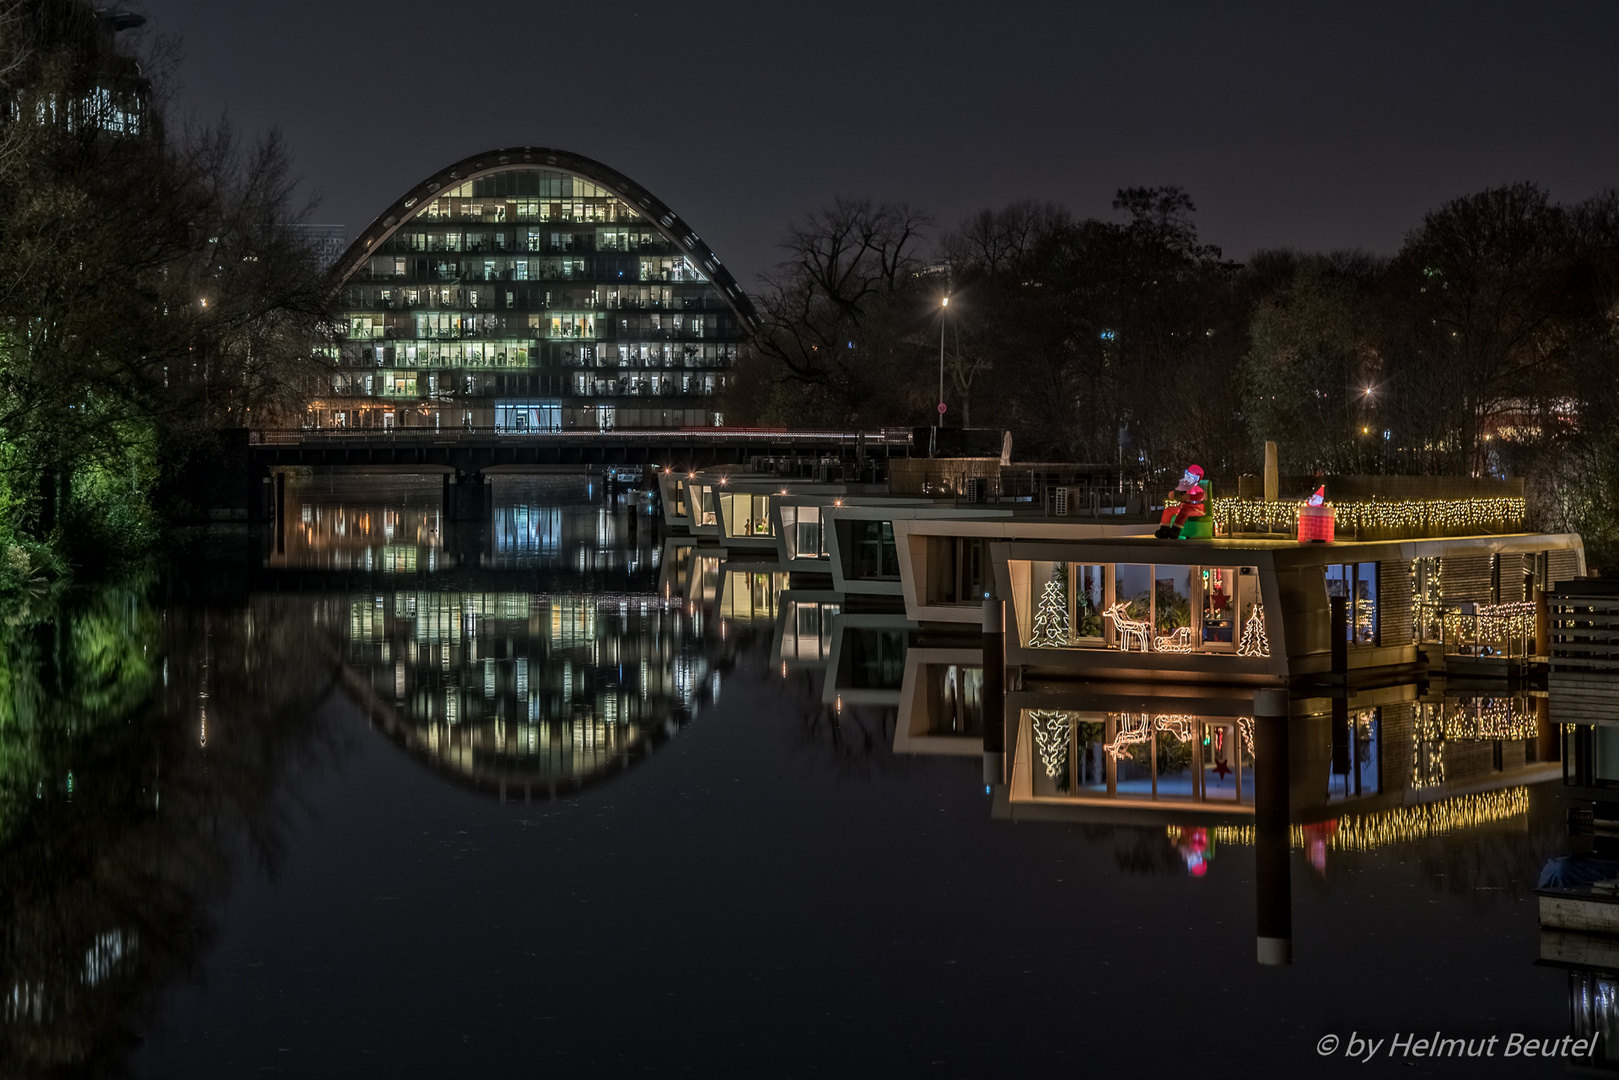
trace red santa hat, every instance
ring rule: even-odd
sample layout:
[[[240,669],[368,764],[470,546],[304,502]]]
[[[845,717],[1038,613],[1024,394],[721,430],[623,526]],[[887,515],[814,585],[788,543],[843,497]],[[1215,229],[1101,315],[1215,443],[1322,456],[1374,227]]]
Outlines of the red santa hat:
[[[1204,470],[1200,465],[1192,464],[1187,467],[1187,472],[1201,479],[1205,475]]]

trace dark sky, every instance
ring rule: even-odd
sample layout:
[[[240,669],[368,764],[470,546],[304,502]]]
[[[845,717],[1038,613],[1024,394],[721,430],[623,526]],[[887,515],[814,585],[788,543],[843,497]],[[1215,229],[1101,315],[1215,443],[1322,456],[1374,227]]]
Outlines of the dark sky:
[[[1619,5],[1604,2],[1368,4],[980,3],[552,3],[533,0],[273,0],[144,0],[155,31],[183,39],[181,107],[206,118],[225,110],[246,131],[281,125],[303,174],[324,198],[315,220],[345,222],[353,235],[413,183],[461,157],[500,146],[542,144],[592,156],[637,179],[689,220],[745,284],[777,259],[774,245],[787,219],[842,193],[913,202],[950,224],[971,210],[1025,196],[1060,201],[1082,215],[1104,215],[1118,186],[1180,183],[1195,197],[1202,235],[1238,258],[1267,246],[1395,248],[1425,210],[1454,195],[1507,181],[1535,180],[1563,200],[1576,200],[1619,180],[1614,118],[1619,96]]]

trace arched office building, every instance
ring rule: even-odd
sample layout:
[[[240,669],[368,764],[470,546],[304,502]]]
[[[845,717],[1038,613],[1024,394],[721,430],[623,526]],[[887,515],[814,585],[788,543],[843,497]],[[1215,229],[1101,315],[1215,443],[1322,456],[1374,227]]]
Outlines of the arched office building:
[[[504,433],[584,429],[710,426],[723,422],[714,401],[755,318],[751,304],[716,257],[672,210],[630,179],[588,158],[544,148],[513,148],[470,157],[413,187],[364,231],[336,265],[344,331],[333,351],[334,371],[309,408],[308,424],[324,428],[495,428]]]

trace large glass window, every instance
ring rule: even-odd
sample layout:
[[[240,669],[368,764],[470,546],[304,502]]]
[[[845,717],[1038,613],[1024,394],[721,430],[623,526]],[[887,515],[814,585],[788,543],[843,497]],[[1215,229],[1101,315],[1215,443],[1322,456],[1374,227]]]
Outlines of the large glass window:
[[[1099,565],[1071,564],[1070,575],[1073,591],[1073,637],[1077,640],[1087,640],[1092,644],[1099,644],[1105,636],[1106,577],[1104,567]]]
[[[1092,714],[1043,709],[1027,711],[1030,735],[1032,792],[1037,798],[1079,795],[1106,796],[1108,788],[1108,756],[1105,749],[1105,725]]]
[[[1327,796],[1331,800],[1379,793],[1379,753],[1380,709],[1351,711],[1342,730],[1338,730],[1335,721],[1332,735],[1333,749]]]
[[[987,569],[985,541],[980,538],[946,537],[927,537],[927,563],[928,567],[927,602],[938,604],[980,604],[986,595]]]
[[[769,511],[769,496],[743,493],[728,493],[721,496],[728,535],[735,537],[764,536],[773,535]]]
[[[1346,611],[1346,633],[1350,644],[1370,646],[1378,644],[1378,596],[1376,563],[1328,565],[1325,569],[1326,584],[1329,597],[1349,600]]]
[[[896,546],[892,521],[858,520],[851,523],[854,536],[853,567],[853,577],[860,579],[898,578],[899,572]]]
[[[983,731],[982,666],[950,665],[927,665],[927,678],[929,705],[929,733],[937,735],[968,736],[981,736]]]
[[[1155,637],[1160,637],[1173,644],[1175,651],[1183,645],[1189,650],[1191,643],[1191,567],[1159,564],[1155,569],[1154,586],[1154,611]]]
[[[814,559],[826,557],[822,527],[821,508],[815,506],[787,507],[780,508],[788,559]]]
[[[1412,584],[1413,590],[1412,607],[1414,635],[1417,642],[1438,642],[1443,640],[1443,597],[1441,585],[1442,560],[1438,557],[1419,557],[1413,560],[1412,571]]]
[[[830,638],[833,622],[840,610],[838,605],[824,602],[787,600],[787,611],[783,629],[781,653],[783,661],[824,661],[830,654]]]
[[[1230,646],[1236,643],[1235,630],[1238,612],[1237,599],[1238,568],[1226,567],[1203,567],[1200,574],[1202,599],[1201,626],[1201,641],[1206,646]]]
[[[1033,708],[1022,713],[1027,750],[1018,755],[1026,762],[1033,796],[1209,801],[1252,804],[1254,767],[1251,719],[1181,715],[1082,712]]]
[[[897,690],[903,685],[904,659],[911,635],[909,631],[898,629],[879,629],[859,627],[848,630],[850,686],[859,689]]]
[[[1252,657],[1271,655],[1256,567],[1217,567],[1176,564],[1089,564],[1015,560],[1011,567],[1023,646],[1034,648],[1102,648],[1139,652],[1213,652]],[[1375,618],[1375,585],[1365,600],[1367,617]],[[934,584],[929,595],[942,591]]]

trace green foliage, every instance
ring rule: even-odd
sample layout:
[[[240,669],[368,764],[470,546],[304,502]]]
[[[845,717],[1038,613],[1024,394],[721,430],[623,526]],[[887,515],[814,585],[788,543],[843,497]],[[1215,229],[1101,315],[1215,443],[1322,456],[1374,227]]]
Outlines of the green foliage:
[[[158,537],[160,524],[151,505],[151,496],[160,472],[156,434],[151,425],[128,422],[116,426],[116,439],[110,440],[104,451],[81,461],[72,473],[70,498],[67,510],[65,546],[78,554],[94,553],[108,562],[133,557],[148,550]]]
[[[1381,421],[1376,431],[1368,434],[1376,404],[1376,353],[1361,289],[1339,260],[1308,259],[1300,263],[1289,287],[1255,306],[1249,329],[1250,347],[1243,361],[1244,414],[1257,453],[1267,439],[1278,442],[1283,472],[1366,472],[1372,446],[1381,445]]]
[[[1156,631],[1162,635],[1192,624],[1189,598],[1178,592],[1170,582],[1160,582],[1155,585],[1156,607]]]
[[[152,501],[165,464],[206,452],[216,430],[276,421],[297,409],[324,318],[325,284],[310,250],[287,226],[301,217],[286,149],[275,134],[242,148],[226,124],[200,129],[166,125],[152,73],[85,0],[0,7],[0,65],[18,121],[0,131],[0,447],[0,593],[59,569],[41,544],[81,567],[122,561],[151,547],[162,525]],[[111,94],[141,122],[103,124],[60,105],[84,102],[91,85]]]
[[[162,622],[144,601],[145,583],[139,581],[11,604],[11,617],[0,624],[0,841],[7,835],[23,807],[45,790],[65,783],[72,766],[69,748],[84,737],[123,724],[146,700],[155,686]]]

